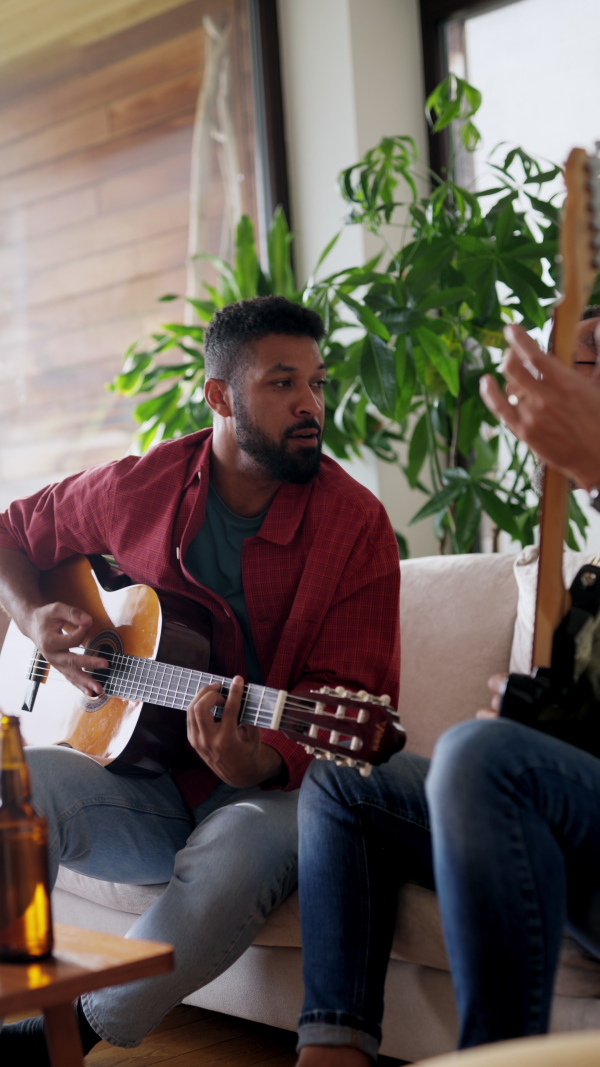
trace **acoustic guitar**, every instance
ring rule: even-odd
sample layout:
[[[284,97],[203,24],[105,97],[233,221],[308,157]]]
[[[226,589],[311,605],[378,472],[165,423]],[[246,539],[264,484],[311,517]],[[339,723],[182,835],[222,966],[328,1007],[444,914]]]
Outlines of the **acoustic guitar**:
[[[509,675],[500,710],[501,715],[523,722],[600,755],[600,679],[595,662],[600,652],[600,569],[589,564],[579,571],[569,591],[565,589],[562,572],[563,547],[567,524],[569,484],[565,476],[551,467],[545,467],[540,530],[540,546],[531,675]],[[554,313],[553,356],[567,366],[572,364],[577,342],[577,327],[595,283],[600,264],[600,158],[588,156],[583,149],[575,148],[570,154],[565,167],[566,198],[561,229],[561,248],[563,272],[563,296]]]
[[[41,588],[48,602],[62,601],[85,611],[94,619],[84,649],[106,659],[110,667],[94,674],[103,683],[103,695],[90,698],[70,684],[11,622],[0,656],[0,706],[6,712],[20,715],[22,734],[26,745],[68,745],[116,772],[152,776],[168,770],[187,739],[185,710],[200,687],[217,681],[226,696],[231,680],[207,672],[210,656],[210,619],[201,606],[180,596],[160,594],[146,585],[133,585],[125,575],[114,574],[105,558],[74,556],[41,575]],[[326,686],[294,694],[250,683],[244,689],[239,722],[281,731],[313,753],[345,765],[356,766],[365,774],[405,745],[405,732],[388,699]],[[222,708],[215,707],[213,714],[218,718]]]

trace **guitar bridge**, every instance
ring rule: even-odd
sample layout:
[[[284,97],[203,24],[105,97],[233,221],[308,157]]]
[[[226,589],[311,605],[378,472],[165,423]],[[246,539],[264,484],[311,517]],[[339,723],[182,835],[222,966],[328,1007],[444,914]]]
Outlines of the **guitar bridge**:
[[[26,689],[21,711],[32,712],[34,707],[39,685],[46,680],[49,670],[49,663],[37,648],[33,655],[28,675],[29,682]]]

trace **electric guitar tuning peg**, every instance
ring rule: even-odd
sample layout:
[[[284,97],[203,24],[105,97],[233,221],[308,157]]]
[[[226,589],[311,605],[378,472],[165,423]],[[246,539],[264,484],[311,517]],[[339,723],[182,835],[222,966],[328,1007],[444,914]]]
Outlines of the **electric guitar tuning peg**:
[[[368,777],[371,773],[373,769],[372,765],[368,764],[364,764],[360,766],[359,771],[360,775],[364,777]]]

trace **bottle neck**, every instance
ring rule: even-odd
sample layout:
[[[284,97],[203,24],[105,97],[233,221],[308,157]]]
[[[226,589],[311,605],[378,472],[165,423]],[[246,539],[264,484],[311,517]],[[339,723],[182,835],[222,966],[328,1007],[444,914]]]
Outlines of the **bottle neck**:
[[[21,806],[30,804],[30,783],[28,770],[24,755],[18,720],[17,716],[8,716],[3,714],[0,721],[0,809],[17,805]]]

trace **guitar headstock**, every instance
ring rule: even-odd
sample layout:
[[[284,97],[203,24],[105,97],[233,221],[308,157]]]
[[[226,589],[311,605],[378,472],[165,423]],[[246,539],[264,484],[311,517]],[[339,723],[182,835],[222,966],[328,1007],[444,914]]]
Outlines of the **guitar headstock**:
[[[298,742],[317,758],[331,759],[341,766],[359,767],[361,774],[368,775],[373,766],[385,762],[393,753],[405,747],[406,735],[396,711],[389,707],[390,701],[388,696],[374,697],[364,691],[350,692],[341,687],[333,688],[324,686],[319,689],[295,693],[289,698],[290,704],[283,717],[281,727],[290,738]]]
[[[561,251],[563,274],[562,282],[563,298],[556,309],[553,348],[553,352],[558,359],[567,365],[572,364],[577,324],[593,290],[600,267],[600,155],[589,156],[582,148],[574,148],[569,154],[564,173],[567,194],[565,202],[561,230]]]

